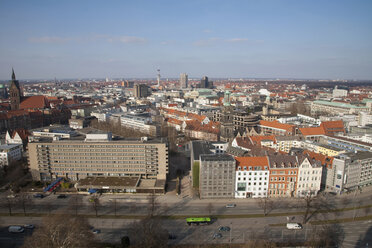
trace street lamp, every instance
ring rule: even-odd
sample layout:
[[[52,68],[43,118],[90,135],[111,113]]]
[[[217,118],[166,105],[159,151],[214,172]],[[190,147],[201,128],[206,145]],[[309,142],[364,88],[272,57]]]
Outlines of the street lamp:
[[[230,222],[230,245],[232,241],[232,236],[231,238],[232,232],[232,222]]]

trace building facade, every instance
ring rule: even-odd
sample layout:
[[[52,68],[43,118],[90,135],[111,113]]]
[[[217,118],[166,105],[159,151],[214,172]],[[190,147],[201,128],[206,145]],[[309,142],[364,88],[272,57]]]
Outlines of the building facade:
[[[266,197],[268,196],[269,178],[269,168],[268,159],[265,155],[265,157],[235,157],[236,163],[236,171],[235,194],[235,198],[255,198]]]
[[[298,179],[296,195],[298,197],[304,197],[309,195],[312,196],[316,196],[320,190],[321,189],[321,185],[322,175],[323,168],[319,162],[314,161],[310,162],[309,158],[305,158],[300,165],[298,169]]]
[[[200,155],[200,170],[199,179],[200,187],[199,187],[201,199],[216,198],[234,198],[235,166],[235,161],[233,157],[229,155],[225,154],[215,154],[211,155]]]
[[[181,73],[180,76],[180,86],[183,90],[184,89],[188,88],[188,75],[185,73]]]
[[[89,138],[88,134],[86,140],[77,140],[53,141],[49,139],[42,140],[38,142],[32,142],[28,144],[29,167],[34,180],[49,181],[57,177],[65,177],[74,181],[91,176],[138,176],[145,179],[149,178],[165,180],[168,173],[168,148],[165,142],[154,140],[142,140],[135,141],[100,139],[96,137]]]

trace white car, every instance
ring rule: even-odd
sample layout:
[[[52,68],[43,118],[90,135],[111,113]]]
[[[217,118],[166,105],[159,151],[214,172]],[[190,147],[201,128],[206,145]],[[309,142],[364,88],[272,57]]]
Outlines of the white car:
[[[19,233],[24,232],[24,228],[21,226],[9,226],[8,228],[8,232],[13,233]]]
[[[302,225],[299,223],[287,223],[286,228],[287,226],[287,229],[297,230],[302,229]]]
[[[236,206],[236,204],[228,204],[227,203],[226,208],[235,208]]]

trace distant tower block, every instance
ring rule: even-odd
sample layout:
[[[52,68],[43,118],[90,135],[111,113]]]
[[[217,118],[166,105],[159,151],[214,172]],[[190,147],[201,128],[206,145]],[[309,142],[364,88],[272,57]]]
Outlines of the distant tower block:
[[[188,75],[185,73],[181,73],[180,76],[180,85],[182,89],[184,89],[188,88]]]
[[[157,73],[158,71],[157,76],[157,85],[159,88],[160,84],[160,80],[161,76],[160,73],[160,69],[157,69]]]

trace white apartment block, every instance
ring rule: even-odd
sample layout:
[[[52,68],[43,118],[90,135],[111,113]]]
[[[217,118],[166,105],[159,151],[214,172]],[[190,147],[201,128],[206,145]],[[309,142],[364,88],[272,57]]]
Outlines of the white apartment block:
[[[267,196],[269,181],[269,174],[268,161],[267,157],[236,157],[237,165],[236,169],[235,192],[235,198],[258,198]]]
[[[6,166],[10,164],[11,164],[12,161],[17,161],[21,159],[22,157],[22,151],[23,147],[22,144],[6,144],[4,145],[0,145],[0,167]]]
[[[303,197],[309,195],[316,196],[319,191],[320,191],[322,176],[322,168],[323,168],[320,164],[320,163],[315,162],[311,163],[308,159],[304,159],[304,160],[301,164],[298,169],[298,180],[296,196],[299,197]]]

